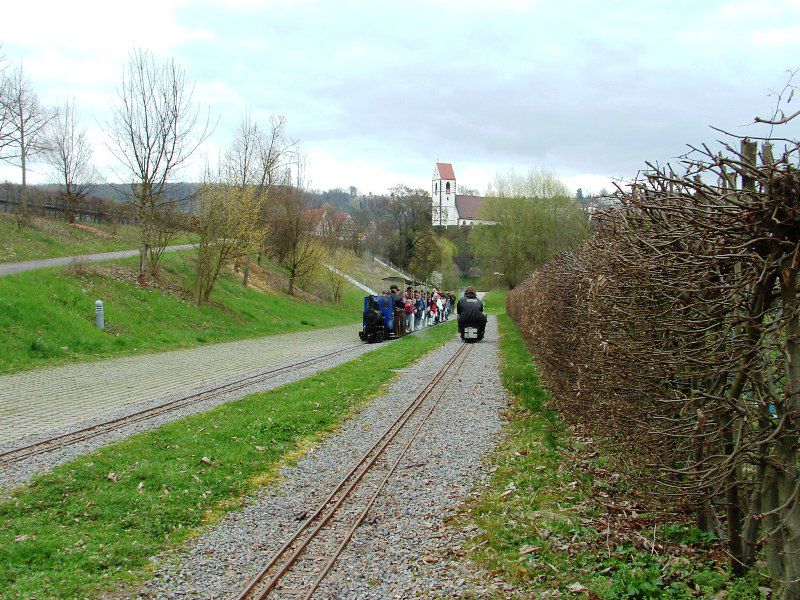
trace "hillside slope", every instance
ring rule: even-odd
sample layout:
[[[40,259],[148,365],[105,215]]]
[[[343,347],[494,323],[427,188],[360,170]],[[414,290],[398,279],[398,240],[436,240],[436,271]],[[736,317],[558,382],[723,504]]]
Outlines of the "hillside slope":
[[[201,344],[353,323],[355,332],[361,311],[361,291],[347,283],[340,305],[335,305],[324,298],[324,283],[307,284],[309,291],[293,296],[286,295],[280,267],[253,268],[250,287],[244,287],[239,276],[230,271],[224,273],[208,304],[196,305],[191,296],[191,251],[164,257],[164,269],[159,283],[144,289],[136,284],[133,260],[97,264],[80,268],[48,269],[4,277],[0,281],[0,374],[51,365],[138,353],[194,346]],[[94,302],[99,299],[105,302],[106,331],[98,330],[94,324]]]
[[[136,248],[138,243],[138,229],[129,225],[119,225],[115,227],[106,223],[77,223],[71,224],[58,220],[33,217],[29,225],[18,228],[12,215],[0,213],[0,263],[24,261],[29,260]]]

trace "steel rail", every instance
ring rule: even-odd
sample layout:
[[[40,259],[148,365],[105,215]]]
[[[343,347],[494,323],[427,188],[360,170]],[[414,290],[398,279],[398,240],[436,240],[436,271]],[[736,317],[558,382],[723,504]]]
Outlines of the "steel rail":
[[[328,560],[311,587],[304,596],[305,600],[310,599],[321,583],[333,567],[336,561],[350,541],[358,528],[365,520],[369,512],[391,477],[400,465],[412,443],[416,440],[422,428],[437,407],[439,401],[444,394],[443,390],[418,424],[402,449],[399,455],[383,478],[366,505],[346,534],[344,539],[340,543],[335,552]],[[450,381],[452,380],[460,369],[460,364]],[[469,345],[470,350],[473,345]]]
[[[38,455],[45,454],[66,448],[76,443],[83,442],[168,413],[219,395],[232,392],[270,379],[290,371],[310,366],[329,358],[362,346],[364,343],[360,343],[294,363],[248,376],[241,379],[208,389],[139,411],[85,427],[50,438],[0,452],[0,466],[20,462]]]
[[[264,600],[291,568],[310,543],[332,518],[376,462],[445,376],[456,361],[461,358],[461,362],[453,374],[453,378],[464,364],[466,351],[472,346],[464,344],[445,363],[423,389],[389,425],[378,439],[365,453],[314,511],[249,582],[237,597],[237,600],[253,599]],[[417,428],[412,434],[412,438],[404,448],[403,453],[407,450],[424,422],[433,411],[444,392],[442,392]],[[266,584],[261,585],[268,573],[278,566]],[[341,551],[340,549],[330,562],[331,566]],[[310,529],[305,538],[299,538]],[[278,564],[283,558],[287,559],[279,566]],[[318,581],[311,592],[319,585]],[[331,568],[327,566],[325,573]],[[350,532],[348,539],[353,536]],[[324,573],[319,579],[324,578]]]

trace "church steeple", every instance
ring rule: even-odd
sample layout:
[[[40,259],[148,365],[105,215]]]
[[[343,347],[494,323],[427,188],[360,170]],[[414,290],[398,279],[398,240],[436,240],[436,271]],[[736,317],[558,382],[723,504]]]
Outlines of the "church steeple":
[[[458,217],[455,200],[456,196],[456,180],[452,164],[437,162],[432,179],[432,224],[435,226],[441,225],[445,226],[458,224]]]

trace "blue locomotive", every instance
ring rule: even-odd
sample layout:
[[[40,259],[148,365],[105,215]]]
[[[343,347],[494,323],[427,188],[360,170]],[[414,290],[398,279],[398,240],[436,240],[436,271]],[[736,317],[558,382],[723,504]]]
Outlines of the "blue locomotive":
[[[362,325],[362,330],[358,333],[361,340],[369,343],[380,342],[394,336],[394,304],[391,296],[381,295],[371,295],[364,298]]]

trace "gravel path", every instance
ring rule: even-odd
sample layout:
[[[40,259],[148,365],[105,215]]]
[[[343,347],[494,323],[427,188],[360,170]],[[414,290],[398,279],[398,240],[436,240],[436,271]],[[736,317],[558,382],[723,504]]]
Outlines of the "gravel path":
[[[8,275],[28,271],[54,267],[68,266],[74,263],[88,263],[114,260],[136,256],[140,253],[138,249],[127,250],[59,257],[33,260],[9,263],[0,263],[0,276]],[[165,251],[170,252],[194,248],[192,244],[182,245],[166,246]]]
[[[462,541],[462,533],[445,524],[446,516],[454,514],[466,498],[489,476],[483,459],[497,444],[507,399],[499,379],[496,320],[490,317],[484,341],[473,346],[465,362],[371,512],[366,524],[360,528],[317,594],[318,598],[371,598],[450,597],[473,593],[455,553]],[[415,396],[462,343],[456,339],[404,371],[383,394],[291,468],[282,469],[283,482],[249,498],[241,511],[233,512],[179,550],[156,558],[156,575],[140,592],[143,598],[229,598],[234,596],[299,524],[298,517],[316,505]]]

